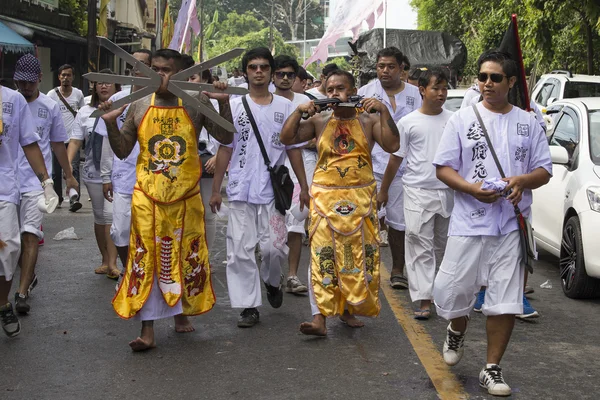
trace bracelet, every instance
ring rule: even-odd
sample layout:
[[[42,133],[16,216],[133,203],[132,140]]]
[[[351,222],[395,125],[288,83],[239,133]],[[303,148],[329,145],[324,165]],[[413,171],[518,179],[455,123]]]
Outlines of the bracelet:
[[[41,185],[43,189],[48,185],[53,185],[54,183],[54,181],[50,178],[47,179],[41,182]]]

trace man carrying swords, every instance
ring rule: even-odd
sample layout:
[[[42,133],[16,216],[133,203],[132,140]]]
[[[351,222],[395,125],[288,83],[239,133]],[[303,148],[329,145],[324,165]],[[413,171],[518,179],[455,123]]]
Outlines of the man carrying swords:
[[[203,206],[198,185],[201,174],[201,165],[197,149],[198,135],[204,126],[222,144],[232,143],[233,134],[205,115],[216,115],[209,98],[219,101],[220,116],[230,123],[232,119],[228,95],[221,92],[228,87],[223,81],[214,83],[215,92],[204,92],[198,95],[200,107],[194,107],[172,93],[175,89],[169,83],[182,68],[181,54],[168,48],[154,52],[151,69],[160,77],[161,83],[156,92],[131,104],[121,131],[116,122],[126,106],[105,113],[102,117],[106,124],[110,144],[116,156],[122,159],[128,156],[137,142],[140,150],[136,168],[136,183],[132,199],[131,228],[128,262],[124,277],[113,300],[113,306],[118,315],[126,319],[133,317],[142,320],[141,336],[129,343],[133,351],[142,351],[155,347],[153,320],[174,316],[176,332],[190,332],[195,330],[186,316],[204,314],[213,307],[216,299],[211,285],[209,260],[205,237]],[[99,108],[109,110],[112,105],[108,102]],[[183,92],[179,97],[189,97]]]

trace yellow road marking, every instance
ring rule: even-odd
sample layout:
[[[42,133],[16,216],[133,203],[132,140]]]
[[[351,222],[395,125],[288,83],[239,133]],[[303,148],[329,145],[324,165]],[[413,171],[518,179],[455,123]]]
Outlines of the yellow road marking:
[[[390,274],[382,261],[380,267],[381,287],[386,298],[397,320],[403,329],[406,335],[437,391],[439,396],[442,400],[459,399],[467,399],[468,396],[461,384],[445,363],[437,345],[435,345],[431,337],[422,324],[416,321],[413,317],[411,304],[407,304],[406,300],[389,285]]]

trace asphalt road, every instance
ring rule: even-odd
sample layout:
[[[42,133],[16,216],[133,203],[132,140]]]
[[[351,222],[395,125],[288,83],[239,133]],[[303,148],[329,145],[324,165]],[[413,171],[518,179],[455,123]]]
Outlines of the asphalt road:
[[[225,282],[225,221],[220,221],[217,238],[211,257],[214,272],[213,283],[219,300],[211,313],[192,319],[196,332],[188,334],[175,334],[172,320],[158,321],[155,327],[158,348],[143,354],[131,353],[128,342],[139,334],[139,322],[119,320],[111,306],[115,282],[92,272],[101,259],[93,237],[91,205],[85,201],[84,208],[74,215],[64,208],[45,218],[46,245],[41,248],[37,272],[40,283],[32,294],[30,315],[21,318],[22,334],[12,340],[0,334],[0,399],[157,399],[161,398],[224,399],[383,399],[493,398],[478,386],[478,374],[485,362],[484,316],[473,314],[466,341],[465,356],[459,365],[449,368],[439,364],[446,322],[436,317],[424,322],[414,322],[407,291],[381,291],[382,311],[379,318],[366,320],[364,329],[350,329],[335,319],[329,320],[329,337],[324,339],[303,336],[298,330],[300,322],[310,319],[310,307],[307,297],[286,294],[282,308],[273,310],[264,298],[260,324],[251,329],[238,329],[236,323],[239,311],[230,309]],[[557,259],[543,254],[530,281],[536,290],[529,299],[542,316],[534,322],[518,322],[503,363],[505,378],[513,390],[512,399],[597,399],[600,312],[600,301],[572,301],[563,295],[559,284]],[[59,231],[73,226],[80,241],[56,241],[52,239]],[[300,276],[306,277],[308,251],[303,251]],[[383,268],[391,265],[389,249],[382,250]],[[554,285],[551,289],[541,289],[540,284],[548,280]]]

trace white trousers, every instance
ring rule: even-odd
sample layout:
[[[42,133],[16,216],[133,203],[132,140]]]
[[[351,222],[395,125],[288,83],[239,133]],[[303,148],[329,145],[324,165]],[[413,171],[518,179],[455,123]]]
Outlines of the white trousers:
[[[388,192],[388,202],[385,207],[378,211],[378,218],[385,218],[385,224],[398,231],[405,231],[404,204],[402,177],[396,176],[390,185]],[[373,173],[377,184],[378,193],[380,191],[383,175],[381,174]]]
[[[442,261],[447,240],[449,219],[437,213],[425,210],[421,204],[412,201],[409,196],[405,196],[404,213],[406,226],[405,237],[405,265],[409,286],[409,290],[412,301],[427,300],[433,300],[433,287],[436,271]]]
[[[433,295],[438,315],[446,319],[452,319],[468,315],[472,309],[481,286],[487,286],[484,303],[482,310],[484,315],[523,314],[523,299],[524,269],[521,258],[519,231],[514,231],[506,235],[500,236],[449,236],[444,257],[434,283]]]
[[[281,268],[286,262],[288,253],[287,240],[287,232],[285,224],[285,217],[276,210],[273,202],[264,205],[250,204],[233,200],[229,205],[229,215],[227,233],[227,267],[226,271],[229,295],[232,308],[254,308],[262,305],[261,290],[261,279],[272,286],[279,286],[281,277]],[[259,272],[255,256],[256,244],[260,245],[262,256],[261,267]]]
[[[21,235],[19,226],[19,222],[16,204],[6,201],[0,200],[0,240],[5,244],[4,248],[0,250],[0,276],[4,276],[7,281],[11,281],[15,272],[20,254],[21,248]]]
[[[200,186],[201,196],[204,207],[205,230],[207,245],[209,251],[211,250],[215,239],[216,233],[217,215],[211,211],[210,202],[210,198],[212,194],[212,190],[213,178],[200,178]]]

